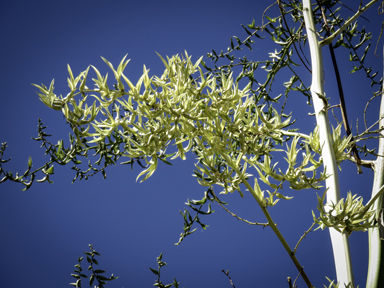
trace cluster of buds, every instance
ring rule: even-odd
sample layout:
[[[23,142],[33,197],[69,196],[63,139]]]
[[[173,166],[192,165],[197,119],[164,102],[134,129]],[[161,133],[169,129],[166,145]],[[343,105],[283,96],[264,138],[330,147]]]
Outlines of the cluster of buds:
[[[324,229],[326,227],[331,227],[342,233],[347,232],[349,236],[354,231],[366,231],[367,229],[375,226],[375,211],[369,210],[368,207],[363,205],[363,198],[348,192],[346,199],[342,198],[338,203],[328,203],[324,204],[325,197],[327,190],[322,197],[318,196],[318,206],[317,208],[320,212],[320,217],[317,218],[313,212],[312,212],[314,220],[319,226],[318,228]]]

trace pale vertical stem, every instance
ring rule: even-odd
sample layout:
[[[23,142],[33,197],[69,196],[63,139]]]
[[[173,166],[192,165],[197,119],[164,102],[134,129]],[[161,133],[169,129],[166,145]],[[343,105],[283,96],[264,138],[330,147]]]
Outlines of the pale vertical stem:
[[[338,203],[340,199],[340,192],[337,166],[332,144],[332,139],[327,110],[327,102],[325,98],[324,91],[322,50],[316,35],[316,29],[312,13],[311,3],[310,0],[303,0],[303,11],[310,50],[312,67],[312,78],[311,93],[316,116],[317,124],[319,128],[319,132],[322,150],[322,156],[324,168],[330,176],[326,179],[327,199],[327,203]],[[354,283],[349,248],[348,235],[345,233],[340,233],[330,227],[330,234],[332,245],[337,277],[337,281],[340,282],[340,288],[351,283],[354,288]]]
[[[375,288],[384,287],[384,243],[380,238],[379,227],[374,227],[369,229],[368,233],[369,241],[369,257],[367,281],[366,288]],[[378,156],[375,162],[374,169],[374,181],[372,191],[372,198],[376,195],[384,183],[384,157]],[[376,201],[372,208],[372,210],[376,211],[376,219],[380,220],[383,207],[383,194]],[[379,128],[384,128],[384,98],[382,94],[379,116],[381,120],[379,122]],[[384,155],[384,131],[381,131],[379,140],[378,155]],[[383,62],[384,60],[384,45],[383,47]],[[383,63],[383,72],[384,70],[384,61]]]

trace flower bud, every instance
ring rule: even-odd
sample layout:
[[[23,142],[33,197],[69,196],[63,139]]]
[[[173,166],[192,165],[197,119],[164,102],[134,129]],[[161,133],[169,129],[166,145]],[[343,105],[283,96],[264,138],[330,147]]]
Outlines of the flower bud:
[[[53,109],[58,111],[62,109],[64,105],[64,101],[59,99],[55,99],[52,103],[51,108],[53,108]]]

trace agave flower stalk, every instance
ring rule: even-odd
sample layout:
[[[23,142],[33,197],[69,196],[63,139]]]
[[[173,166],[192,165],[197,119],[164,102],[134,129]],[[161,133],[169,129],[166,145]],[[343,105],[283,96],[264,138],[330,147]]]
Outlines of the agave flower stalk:
[[[369,241],[369,256],[368,271],[366,287],[369,288],[376,288],[384,286],[384,260],[383,241],[380,236],[379,227],[374,227],[369,229],[368,233]],[[384,184],[384,157],[379,156],[375,162],[374,184],[372,191],[372,199],[378,194],[380,189]],[[383,214],[383,194],[381,194],[371,209],[377,214],[375,218],[379,220],[381,226],[383,225],[382,220]],[[384,100],[382,95],[380,109],[379,128],[384,127]],[[379,141],[378,155],[384,155],[384,131],[381,131]],[[383,48],[383,58],[384,56],[384,46]]]
[[[324,168],[330,176],[326,179],[327,197],[327,202],[337,204],[340,200],[340,191],[338,174],[335,154],[333,149],[331,131],[327,111],[327,100],[325,96],[324,89],[322,50],[322,46],[318,40],[316,33],[316,28],[312,13],[311,0],[303,0],[303,12],[310,51],[312,67],[312,78],[311,93],[316,116],[322,150],[321,155],[322,155]],[[336,268],[337,280],[341,286],[348,285],[347,287],[354,287],[354,283],[348,239],[348,233],[344,232],[340,233],[333,228],[329,228]]]

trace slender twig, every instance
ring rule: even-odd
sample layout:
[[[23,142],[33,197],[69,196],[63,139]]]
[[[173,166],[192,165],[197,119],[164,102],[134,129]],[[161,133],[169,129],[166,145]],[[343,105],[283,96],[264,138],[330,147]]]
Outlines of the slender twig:
[[[310,140],[310,136],[306,134],[302,133],[295,132],[291,131],[286,131],[282,129],[281,129],[277,131],[286,136],[293,137],[297,137],[302,138],[308,140]]]
[[[292,283],[291,277],[287,277],[287,281],[289,286],[289,288],[293,288]]]
[[[303,86],[306,91],[308,91],[309,90],[298,75],[297,74],[292,68],[291,65],[287,65],[288,69],[290,69],[292,73],[296,76]],[[286,102],[288,97],[288,93],[287,96],[285,98],[283,105],[282,104],[281,114],[283,114],[285,106],[286,106]]]
[[[257,34],[258,31],[264,32],[264,26],[266,26],[271,22],[269,22],[264,25],[264,23],[263,18],[265,13],[269,8],[278,3],[276,0],[276,2],[268,7],[267,8],[264,12],[264,13],[262,17],[262,25],[259,30],[255,30],[254,32],[253,32],[239,44],[232,49],[229,49],[226,53],[220,54],[220,57],[223,57],[227,55],[238,48],[239,47],[245,43],[247,43],[249,39],[253,36]],[[287,14],[293,11],[294,10],[291,10],[287,12]],[[275,18],[278,19],[282,16],[279,16]],[[218,56],[217,59],[219,58]]]
[[[377,55],[376,54],[376,53],[380,39],[381,39],[383,30],[384,28],[384,23],[383,21],[379,37],[378,38],[376,45],[375,52],[374,51],[375,56],[379,56]],[[381,15],[384,13],[384,3],[383,1],[378,9],[378,14]]]
[[[222,272],[228,277],[231,284],[233,288],[235,288],[235,285],[234,285],[232,280],[230,276],[229,275],[229,271],[228,270],[226,271],[222,270],[221,272]]]
[[[316,223],[315,221],[306,232],[305,230],[305,232],[301,237],[297,243],[293,251],[293,254],[296,254],[296,252],[298,248],[298,247],[301,242],[312,229]]]
[[[371,134],[375,134],[380,131],[384,129],[382,128],[372,132],[370,130],[382,120],[384,118],[381,118],[376,121],[368,128],[365,126],[366,128],[366,130],[360,134],[356,135],[356,138],[360,138],[364,136],[364,135]]]
[[[334,118],[337,123],[338,126],[340,123],[334,112],[334,109],[332,108],[339,108],[340,106],[340,104],[339,104],[332,106],[328,107],[327,111],[328,110],[329,111],[330,109]]]
[[[384,27],[384,23],[383,21],[381,29],[380,34],[377,41],[374,54],[377,58],[379,56],[377,55],[376,54],[378,46],[379,43],[382,36],[382,34]]]
[[[294,288],[298,286],[295,284],[299,277],[300,277],[301,273],[300,271],[299,273],[294,282],[293,281],[293,286]]]
[[[300,50],[301,51],[304,58],[308,64],[309,66],[310,64],[310,63],[305,54],[303,50],[303,48],[301,44],[301,42],[299,42],[299,46]],[[300,31],[305,24],[303,23],[305,22],[301,22],[301,27],[300,25],[299,29]]]
[[[292,35],[286,20],[285,15],[286,14],[283,7],[281,3],[281,0],[278,0],[278,4],[283,20],[287,30],[292,40],[293,40],[293,36],[294,35]],[[311,73],[312,73],[311,69],[308,67],[301,57],[300,53],[299,52],[297,49],[295,42],[293,41],[293,45],[296,52],[300,60],[308,71]],[[299,29],[298,31],[300,31]]]
[[[335,104],[337,105],[330,106],[326,109],[329,110],[330,110],[334,108],[338,108],[342,105],[338,104]]]
[[[346,8],[354,13],[356,13],[356,11],[344,4],[340,1],[336,1]],[[364,19],[370,23],[370,22],[366,17],[362,16],[359,16]]]
[[[363,114],[364,114],[364,123],[366,131],[368,129],[367,126],[367,122],[366,118],[367,110],[371,101],[375,98],[381,96],[381,93],[377,93],[379,94],[376,94],[370,98],[366,104]],[[379,121],[375,122],[378,123],[378,122]]]
[[[217,197],[213,191],[211,191],[211,192],[214,197],[216,201],[227,213],[231,214],[231,215],[239,220],[244,222],[250,225],[259,225],[265,227],[269,226],[269,223],[267,223],[251,222],[247,220],[240,217],[234,213],[230,211],[224,206],[223,206],[221,202]]]
[[[264,16],[267,11],[272,7],[277,4],[278,4],[278,1],[275,2],[269,6],[265,9],[262,15],[262,21],[261,30],[263,33],[264,23]]]
[[[369,134],[370,131],[369,130],[371,129],[376,125],[382,120],[384,119],[382,118],[381,118],[378,120],[370,126],[367,130],[368,131],[363,132],[361,135]],[[381,129],[378,129],[378,132],[382,130],[383,130],[383,128],[379,128]],[[370,133],[376,133],[376,131],[372,132]]]

